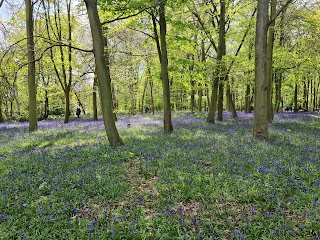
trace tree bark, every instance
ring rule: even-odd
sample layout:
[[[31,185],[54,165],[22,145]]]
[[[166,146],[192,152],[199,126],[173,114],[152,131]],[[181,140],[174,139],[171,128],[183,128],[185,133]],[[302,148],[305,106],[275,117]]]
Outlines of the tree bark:
[[[96,0],[84,0],[86,5],[92,36],[94,52],[98,81],[100,95],[100,99],[105,128],[107,135],[109,141],[112,146],[123,145],[123,143],[118,133],[113,116],[112,101],[111,85],[110,72],[109,66],[108,59],[105,58],[104,51],[104,39],[103,39],[101,23],[99,19]]]
[[[268,114],[268,122],[271,123],[274,115],[273,112],[272,96],[273,70],[272,66],[273,64],[273,55],[274,37],[274,33],[275,21],[272,21],[268,29],[267,51],[267,80],[268,88],[267,92],[268,104],[268,110],[267,108]],[[270,19],[274,19],[276,12],[276,0],[271,0],[271,8]]]
[[[4,122],[4,119],[2,109],[2,100],[0,96],[0,122]]]
[[[222,59],[225,54],[226,54],[225,29],[225,17],[226,11],[225,2],[224,0],[220,0],[220,10],[219,31],[219,42],[217,58],[218,64],[219,69],[220,67],[219,74],[219,80],[218,101],[218,110],[217,119],[218,121],[222,121],[223,117],[222,112],[223,114],[223,105],[224,85],[224,81],[226,80],[227,72],[225,66],[225,65]]]
[[[167,56],[166,35],[167,32],[166,25],[165,10],[166,0],[161,0],[159,3],[159,18],[160,30],[160,34],[161,62],[161,76],[163,88],[164,113],[164,132],[167,133],[171,133],[173,130],[172,122],[171,117],[171,113],[170,92],[169,80],[168,71],[168,60]]]
[[[226,53],[225,36],[225,1],[221,0],[220,3],[221,8],[220,9],[219,33],[219,43],[217,51],[217,69],[215,78],[213,84],[211,99],[211,101],[207,118],[207,122],[210,123],[214,123],[214,116],[216,108],[217,100],[218,97],[218,113],[217,120],[222,121],[223,101],[223,82],[226,75],[225,67],[222,58],[225,54]],[[219,96],[218,93],[218,88],[219,90]]]
[[[298,112],[298,85],[296,82],[294,92],[294,111],[295,113]]]
[[[31,0],[25,0],[26,8],[26,20],[27,38],[28,60],[28,82],[29,104],[29,132],[36,131],[38,128],[37,112],[36,99],[36,92],[35,69],[35,61],[34,44],[34,40],[33,29],[34,31],[33,22],[33,4]]]
[[[229,82],[227,85],[226,94],[229,104],[229,107],[232,114],[232,117],[236,118],[237,117],[237,113],[235,107],[235,103],[234,103],[230,87],[230,86]]]
[[[268,138],[268,91],[267,68],[267,40],[268,18],[268,0],[258,0],[257,13],[256,31],[255,50],[255,84],[254,107],[254,116],[253,137],[257,139],[261,139]]]
[[[96,72],[95,71],[94,79],[92,96],[93,102],[93,120],[97,121],[98,120],[97,107],[97,97],[98,85]]]
[[[251,113],[251,96],[250,91],[251,87],[250,84],[247,84],[246,86],[245,101],[245,113]]]
[[[191,78],[190,80],[191,90],[190,94],[191,96],[191,100],[190,105],[191,113],[194,113],[195,105],[195,91],[194,86],[195,88],[195,82],[193,78],[193,72],[192,74],[194,67],[193,63],[194,59],[194,55],[192,54],[188,54],[187,57],[188,60],[192,60],[192,62],[189,66],[189,70],[190,78]]]

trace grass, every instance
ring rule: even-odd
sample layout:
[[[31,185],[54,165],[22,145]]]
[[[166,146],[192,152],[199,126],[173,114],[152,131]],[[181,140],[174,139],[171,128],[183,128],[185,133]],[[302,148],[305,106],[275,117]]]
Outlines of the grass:
[[[270,128],[270,140],[258,141],[252,139],[252,115],[243,114],[236,120],[225,114],[225,121],[212,125],[205,123],[204,115],[174,114],[174,133],[170,135],[162,134],[162,118],[143,116],[120,118],[117,123],[118,129],[126,145],[118,148],[113,148],[108,145],[102,121],[96,122],[84,119],[75,119],[66,125],[59,120],[39,121],[39,131],[29,134],[27,123],[5,123],[0,125],[0,239],[320,239],[320,119],[315,115],[306,113],[296,114],[278,114]]]

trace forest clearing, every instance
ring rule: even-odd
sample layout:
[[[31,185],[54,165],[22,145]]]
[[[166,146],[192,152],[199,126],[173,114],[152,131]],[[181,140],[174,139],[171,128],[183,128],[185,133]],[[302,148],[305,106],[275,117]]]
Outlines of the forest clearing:
[[[150,239],[251,239],[256,240],[283,239],[320,239],[320,1],[314,0],[0,0],[0,239]]]
[[[117,127],[127,145],[115,148],[108,144],[104,133],[102,120],[96,121],[75,118],[67,125],[61,120],[48,120],[39,122],[39,131],[28,134],[28,123],[8,123],[0,125],[1,194],[0,237],[4,239],[278,239],[318,239],[320,235],[320,157],[320,122],[319,115],[310,113],[278,113],[270,130],[270,137],[267,142],[252,139],[253,114],[239,113],[237,120],[224,112],[225,121],[214,125],[206,123],[204,115],[180,113],[173,115],[173,124],[176,130],[170,135],[163,134],[161,115],[142,115],[134,117],[119,117]]]

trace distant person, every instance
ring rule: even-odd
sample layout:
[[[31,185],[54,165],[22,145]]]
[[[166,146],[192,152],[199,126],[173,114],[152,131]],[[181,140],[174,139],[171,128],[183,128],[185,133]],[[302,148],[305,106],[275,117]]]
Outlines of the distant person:
[[[76,114],[78,118],[80,118],[80,114],[81,112],[80,108],[77,108],[76,110]]]
[[[145,109],[145,113],[149,113],[150,112],[150,108],[147,106]]]

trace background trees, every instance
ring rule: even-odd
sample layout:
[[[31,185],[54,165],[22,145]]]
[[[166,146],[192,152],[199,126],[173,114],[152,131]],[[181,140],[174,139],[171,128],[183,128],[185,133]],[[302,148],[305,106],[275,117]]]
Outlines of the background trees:
[[[253,95],[257,105],[263,99],[258,86],[254,86],[254,56],[260,48],[255,42],[255,29],[256,5],[254,1],[169,1],[98,1],[98,12],[102,22],[104,36],[107,40],[104,49],[109,61],[111,83],[112,107],[115,112],[133,114],[150,109],[152,113],[165,109],[164,118],[165,132],[170,132],[172,128],[170,117],[172,110],[176,111],[205,112],[209,111],[207,122],[214,122],[215,113],[218,109],[218,119],[222,120],[222,111],[232,111],[235,117],[237,111],[244,110],[249,113],[253,107]],[[84,7],[81,3],[67,0],[35,1],[35,17],[34,22],[37,98],[37,118],[44,118],[63,114],[66,124],[79,105],[88,116],[95,115],[93,92],[95,66],[92,53],[77,50],[91,48],[91,37]],[[269,48],[269,56],[274,56],[268,69],[269,82],[266,103],[269,110],[273,108],[275,112],[283,110],[319,110],[319,44],[317,40],[319,36],[319,4],[298,1],[287,6],[269,26],[273,31],[269,35],[273,42],[273,49]],[[1,83],[1,112],[4,119],[29,119],[26,88],[27,70],[26,42],[25,25],[25,9],[23,1],[16,0],[13,5],[7,5],[5,1],[0,10],[8,13],[1,21],[1,59],[0,63]],[[273,9],[280,10],[289,1],[273,1]],[[164,47],[166,47],[168,61],[158,59],[165,59]],[[259,113],[260,107],[255,107],[255,114]],[[274,10],[268,19],[273,19]],[[98,115],[103,114],[98,107]],[[12,7],[14,14],[8,12]],[[264,115],[258,119],[265,119]]]

